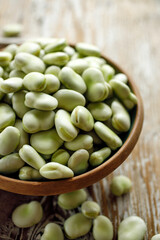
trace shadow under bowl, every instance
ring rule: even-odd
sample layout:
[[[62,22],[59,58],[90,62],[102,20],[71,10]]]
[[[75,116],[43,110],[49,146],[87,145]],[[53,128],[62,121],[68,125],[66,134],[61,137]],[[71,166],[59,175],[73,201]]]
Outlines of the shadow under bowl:
[[[114,67],[115,71],[126,74],[128,78],[128,82],[133,92],[137,97],[138,101],[137,105],[131,112],[132,125],[130,131],[126,134],[124,134],[123,139],[124,143],[121,148],[112,155],[109,159],[99,166],[95,168],[90,170],[87,172],[69,179],[61,180],[56,180],[34,181],[25,181],[12,178],[0,175],[0,189],[15,193],[26,195],[41,196],[57,195],[58,194],[74,191],[78,189],[87,187],[97,182],[108,175],[112,172],[124,162],[128,156],[132,151],[138,140],[142,127],[143,123],[143,119],[144,113],[142,100],[138,89],[136,85],[132,79],[120,67],[107,57],[102,56],[107,62],[109,64]]]

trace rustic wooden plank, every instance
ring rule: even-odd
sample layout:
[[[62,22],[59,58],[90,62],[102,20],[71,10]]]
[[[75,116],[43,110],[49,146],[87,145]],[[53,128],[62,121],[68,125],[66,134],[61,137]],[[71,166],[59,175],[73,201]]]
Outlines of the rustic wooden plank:
[[[159,24],[160,22],[160,2],[157,0],[125,0],[121,1],[117,0],[71,0],[65,1],[47,0],[0,0],[0,30],[6,24],[12,22],[18,22],[23,24],[24,28],[22,35],[23,38],[30,37],[65,37],[71,42],[84,41],[96,44],[103,50],[104,54],[113,59],[123,67],[135,81],[139,87],[144,103],[145,115],[145,119],[142,133],[138,143],[134,150],[127,160],[112,174],[100,182],[89,188],[90,198],[92,198],[101,204],[103,214],[107,215],[113,221],[115,232],[115,240],[118,225],[123,218],[133,214],[138,215],[144,219],[147,224],[148,230],[145,240],[150,239],[153,234],[160,232],[160,173],[159,175],[160,163],[159,159],[160,153],[160,129],[159,125],[160,121],[160,103],[159,98],[160,86],[159,82],[160,56],[159,40],[160,32]],[[41,232],[45,224],[50,220],[63,221],[70,213],[63,212],[56,206],[55,197],[43,198],[37,198],[42,201],[47,210],[43,220],[39,225],[28,230],[20,230],[14,227],[10,220],[11,213],[15,206],[30,199],[38,199],[34,197],[27,197],[0,191],[0,207],[1,211],[0,220],[0,239],[40,239]],[[130,177],[133,182],[133,188],[130,194],[117,198],[113,197],[110,193],[109,188],[109,184],[112,177],[119,174],[124,174]],[[1,37],[0,42],[7,41]],[[90,235],[85,239],[93,239]]]

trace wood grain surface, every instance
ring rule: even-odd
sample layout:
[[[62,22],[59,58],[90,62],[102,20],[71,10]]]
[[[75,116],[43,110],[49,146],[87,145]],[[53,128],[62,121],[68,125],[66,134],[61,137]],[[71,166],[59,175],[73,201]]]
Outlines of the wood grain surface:
[[[160,2],[159,0],[68,0],[0,0],[0,31],[5,24],[16,22],[22,23],[24,28],[22,35],[23,38],[30,37],[66,37],[69,42],[84,41],[98,45],[105,55],[112,59],[123,67],[134,80],[139,87],[144,103],[145,117],[143,129],[141,136],[138,143],[129,158],[112,174],[101,181],[88,188],[89,198],[96,200],[102,206],[102,213],[110,218],[114,226],[114,239],[117,239],[117,229],[120,222],[123,218],[132,215],[137,215],[143,218],[147,225],[148,230],[144,240],[149,240],[152,236],[160,231],[160,134],[160,86],[159,82],[160,78]],[[73,213],[72,211],[67,212],[63,211],[57,206],[56,197],[35,197],[12,194],[4,191],[0,191],[0,240],[39,240],[46,222],[53,221],[61,224],[67,216]],[[42,204],[45,210],[44,216],[41,222],[37,225],[29,229],[22,230],[15,227],[11,221],[11,214],[14,208],[21,203],[32,200],[37,198]],[[119,198],[113,197],[110,192],[109,187],[110,181],[113,175],[123,174],[130,177],[133,182],[133,187],[131,193]],[[93,239],[91,233],[82,239]],[[1,34],[0,43],[6,41]]]

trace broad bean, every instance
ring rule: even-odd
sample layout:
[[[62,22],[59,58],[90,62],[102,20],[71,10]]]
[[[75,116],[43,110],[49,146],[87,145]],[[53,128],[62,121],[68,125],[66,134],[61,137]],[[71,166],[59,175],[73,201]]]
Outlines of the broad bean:
[[[56,66],[52,65],[54,66],[50,66],[46,69],[45,74],[51,74],[56,76],[57,78],[58,76],[60,71],[60,67]]]
[[[91,154],[89,160],[90,165],[94,167],[99,165],[103,163],[110,155],[111,153],[111,149],[107,147],[105,147],[101,149],[92,153]]]
[[[96,102],[105,100],[108,96],[109,92],[109,88],[108,87],[105,83],[104,78],[102,72],[98,69],[91,67],[90,67],[83,72],[82,76],[87,86],[86,96],[89,101],[92,102]]]
[[[45,75],[44,75],[41,73],[36,72],[33,72],[29,73],[25,76],[23,80],[23,84],[26,89],[30,91],[43,91],[46,87],[46,80]]]
[[[81,210],[84,216],[90,218],[96,218],[100,213],[100,206],[98,205],[99,204],[93,201],[87,201],[83,202],[83,203],[81,207]]]
[[[17,119],[14,126],[19,130],[20,134],[20,138],[19,143],[16,149],[17,150],[19,151],[22,146],[26,144],[29,144],[29,135],[28,133],[24,131],[22,121],[18,119]]]
[[[76,44],[75,47],[77,51],[81,54],[85,56],[93,56],[100,57],[100,50],[95,45],[89,44],[82,42],[80,42]]]
[[[74,90],[82,94],[84,94],[86,90],[87,90],[86,85],[82,77],[69,67],[63,67],[59,74],[59,79],[64,86],[69,89]]]
[[[82,106],[78,106],[75,108],[74,109],[71,114],[71,120],[74,125],[79,128],[85,131],[91,131],[93,129],[94,125],[94,120],[91,114],[88,110],[88,109]]]
[[[42,177],[38,170],[35,169],[29,166],[25,166],[21,168],[19,172],[19,179],[24,180],[30,180],[28,181],[33,180],[41,180],[42,178]]]
[[[143,239],[147,229],[144,220],[137,216],[132,216],[125,218],[120,224],[118,230],[118,240],[141,240]]]
[[[0,81],[0,90],[5,93],[11,93],[16,92],[22,89],[23,83],[23,82],[22,78],[17,77],[13,77],[8,79],[7,79],[4,81]]]
[[[77,92],[73,90],[64,89],[60,89],[60,90],[56,92],[53,96],[58,100],[58,108],[61,108],[67,111],[72,111],[75,107],[80,106],[84,106],[86,102],[86,101],[83,95],[82,94]]]
[[[115,133],[109,128],[104,124],[100,122],[96,122],[94,125],[94,129],[97,134],[108,146],[110,148],[113,150],[115,150],[120,147],[121,147],[122,143],[122,140],[118,137],[119,136]]]
[[[22,204],[20,205],[16,208],[15,209],[12,214],[12,220],[15,225],[20,228],[26,228],[31,227],[36,224],[42,219],[43,215],[43,210],[41,204],[37,201],[30,201],[32,202]]]
[[[112,179],[111,184],[111,192],[116,196],[120,196],[124,194],[129,192],[132,186],[132,182],[131,181],[128,177],[121,175],[117,176],[116,176]]]
[[[112,105],[111,103],[112,114],[113,112],[112,119],[112,124],[114,128],[120,132],[126,132],[130,129],[131,123],[130,115],[129,114],[122,104],[117,100],[113,100]]]
[[[150,239],[153,240],[160,240],[160,234],[157,234],[155,235]]]
[[[23,147],[19,150],[19,154],[20,156],[23,160],[24,161],[30,166],[38,170],[44,165],[45,165],[45,161],[38,153],[34,148],[29,145],[25,144],[27,145],[23,145]]]
[[[12,77],[16,78],[14,77],[20,78],[24,78],[25,77],[25,73],[23,71],[19,70],[15,70],[17,69],[13,70],[9,73],[9,78],[14,78]]]
[[[45,53],[50,53],[54,52],[61,51],[67,46],[66,39],[63,38],[59,39],[54,39],[56,40],[51,43],[49,43],[45,46],[44,51],[45,49]]]
[[[65,148],[70,149],[68,150],[75,151],[80,149],[84,149],[88,150],[92,148],[93,146],[93,139],[90,135],[84,134],[79,134],[76,138],[71,141],[67,142],[64,143]]]
[[[12,54],[8,52],[2,51],[0,53],[0,65],[1,67],[5,67],[8,66],[12,58]]]
[[[71,141],[76,138],[77,134],[78,136],[78,131],[74,125],[72,124],[70,115],[67,111],[63,110],[59,110],[56,112],[55,119],[55,126],[58,134],[60,138],[64,140],[65,141]]]
[[[25,96],[25,101],[24,103],[27,107],[32,108],[39,109],[37,110],[50,111],[56,109],[58,105],[58,103],[57,99],[45,93],[39,92],[28,92]]]
[[[20,139],[20,131],[15,127],[9,126],[5,128],[0,134],[0,155],[3,155],[4,156],[9,154],[13,152],[17,147],[19,143]]]
[[[64,165],[68,165],[67,164],[70,157],[70,155],[66,150],[62,149],[58,149],[57,151],[53,153],[51,160],[53,162],[57,162]]]
[[[26,96],[27,91],[23,90],[15,93],[14,93],[11,99],[12,103],[12,106],[14,110],[15,111],[17,116],[22,119],[25,114],[26,113],[31,109],[27,107],[24,103],[25,99],[25,94]]]
[[[31,72],[38,72],[43,73],[45,70],[45,65],[43,61],[39,58],[38,57],[33,55],[29,53],[23,52],[16,54],[15,59],[15,63],[18,68],[18,70],[20,70],[26,73],[27,74]]]
[[[49,94],[56,92],[56,90],[57,92],[60,86],[60,82],[58,78],[59,77],[57,77],[52,74],[45,74],[46,82],[46,86],[44,90],[42,91]]]
[[[40,173],[44,178],[51,179],[57,179],[70,178],[74,176],[74,175],[73,171],[69,168],[68,167],[56,162],[50,162],[46,164],[40,169]]]
[[[49,65],[64,66],[69,61],[69,57],[66,53],[62,52],[57,52],[53,53],[50,53],[46,54],[43,58],[44,63],[48,64]]]
[[[107,82],[109,82],[113,77],[115,73],[115,72],[114,68],[107,64],[106,64],[101,67],[102,74],[103,72],[104,80]]]
[[[58,197],[58,204],[61,208],[69,210],[76,208],[81,205],[85,200],[86,202],[87,196],[87,194],[85,190],[84,189],[80,189],[75,191],[62,194],[61,193]]]
[[[64,240],[64,236],[62,231],[59,225],[55,223],[48,223],[45,227],[43,235],[42,235],[40,240]]]
[[[7,126],[11,126],[14,125],[16,116],[15,115],[14,111],[12,109],[8,104],[4,103],[0,103],[0,132],[4,130]]]
[[[29,53],[35,55],[35,56],[39,56],[40,52],[41,49],[39,44],[32,42],[26,42],[22,44],[21,44],[18,48],[16,52],[18,53],[23,52]]]
[[[102,102],[98,102],[100,103],[92,103],[88,104],[88,106],[87,107],[94,118],[96,120],[100,121],[104,121],[108,120],[111,116],[112,115],[112,111],[110,107],[106,104]]]
[[[89,67],[89,66],[88,62],[84,59],[74,59],[76,60],[72,60],[67,63],[67,66],[71,68],[77,73],[81,75],[84,71],[85,70]]]
[[[89,232],[92,226],[92,220],[88,218],[86,218],[82,213],[78,213],[71,216],[66,220],[65,219],[64,226],[64,230],[66,234],[69,239],[76,239],[85,235]]]
[[[41,131],[49,130],[50,129],[54,126],[54,122],[55,114],[53,111],[43,111],[34,109],[29,111],[23,116],[22,123],[23,121],[23,127],[26,132],[31,133],[35,133]]]
[[[9,24],[4,26],[3,29],[3,35],[6,37],[17,37],[19,34],[20,36],[20,34],[22,30],[22,25],[17,23],[13,23],[15,24]]]
[[[68,161],[68,167],[77,175],[81,174],[87,171],[88,165],[89,155],[88,151],[87,151],[84,149],[80,149],[76,151],[71,155],[71,156]]]
[[[55,152],[63,143],[63,140],[60,138],[55,129],[50,129],[52,130],[38,132],[31,135],[30,142],[33,148],[37,151],[42,154],[51,154]]]
[[[25,163],[20,157],[18,153],[13,153],[8,155],[7,155],[4,157],[0,159],[0,173],[8,175],[9,174],[17,172],[19,169],[23,167]]]
[[[112,240],[113,238],[113,226],[111,221],[105,216],[101,215],[99,216],[94,219],[93,226],[93,236],[95,240]]]

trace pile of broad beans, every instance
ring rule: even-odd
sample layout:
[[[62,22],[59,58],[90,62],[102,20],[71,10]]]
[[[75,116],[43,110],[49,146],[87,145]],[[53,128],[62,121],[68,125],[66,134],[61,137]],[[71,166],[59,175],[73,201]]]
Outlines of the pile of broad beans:
[[[92,239],[99,240],[113,240],[114,236],[114,227],[110,219],[102,214],[101,208],[97,202],[87,199],[87,194],[84,188],[76,191],[59,195],[56,204],[58,204],[60,208],[71,212],[66,214],[67,218],[56,222],[49,221],[49,223],[46,223],[42,232],[40,239],[43,240],[53,240],[76,239],[82,239],[82,237],[88,237],[85,235],[89,233]],[[20,228],[26,228],[31,227],[36,224],[43,220],[43,208],[38,201],[31,201],[31,202],[20,205],[15,208],[12,214],[12,220],[15,225]],[[118,229],[118,233],[116,235],[118,240],[140,240],[144,239],[147,229],[146,225],[143,219],[137,216],[129,216],[120,222]],[[153,237],[153,239],[158,239],[160,238]]]
[[[19,46],[15,44],[11,44],[0,52],[0,173],[6,175],[11,175],[13,174],[23,180],[58,179],[69,178],[83,173],[103,163],[112,154],[121,147],[123,143],[122,138],[122,133],[130,131],[131,121],[130,113],[137,103],[137,98],[131,90],[127,82],[128,80],[126,75],[122,73],[117,73],[115,69],[107,63],[96,46],[84,43],[78,43],[73,47],[69,46],[65,39],[40,39],[37,40],[25,42]]]

